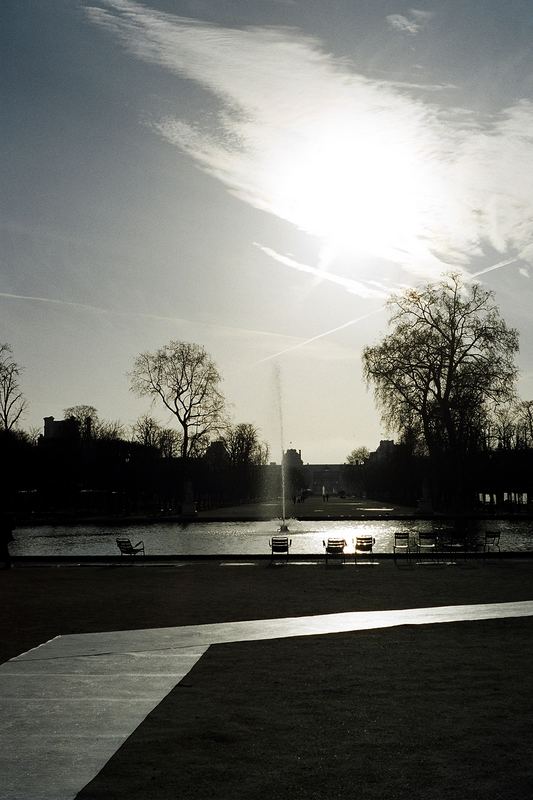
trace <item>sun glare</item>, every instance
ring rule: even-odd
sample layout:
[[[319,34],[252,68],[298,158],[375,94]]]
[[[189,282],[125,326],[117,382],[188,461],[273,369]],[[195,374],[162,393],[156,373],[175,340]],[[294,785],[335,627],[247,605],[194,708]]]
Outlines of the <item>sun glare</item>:
[[[312,124],[302,133],[301,140],[287,151],[275,154],[270,175],[271,189],[275,212],[309,233],[321,238],[330,249],[360,252],[382,257],[398,257],[398,253],[413,250],[415,242],[424,234],[424,198],[429,196],[429,174],[413,140],[409,141],[405,132],[381,128],[371,118],[362,123],[341,116],[322,125]]]

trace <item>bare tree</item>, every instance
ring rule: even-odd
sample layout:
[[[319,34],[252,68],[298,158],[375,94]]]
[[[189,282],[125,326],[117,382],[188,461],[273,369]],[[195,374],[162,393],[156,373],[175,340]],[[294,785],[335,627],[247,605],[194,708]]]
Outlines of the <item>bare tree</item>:
[[[27,432],[27,436],[29,441],[33,446],[37,444],[42,431],[42,427],[33,425],[35,426],[31,426]]]
[[[75,419],[78,424],[79,431],[82,438],[92,438],[99,423],[99,418],[97,410],[94,406],[85,404],[79,404],[64,409],[63,414],[65,419]]]
[[[517,420],[519,432],[520,443],[522,447],[533,448],[533,401],[522,401],[518,403],[517,416]]]
[[[363,363],[366,380],[374,384],[375,395],[384,420],[390,429],[420,431],[430,454],[476,450],[491,410],[513,400],[517,369],[514,363],[514,356],[518,349],[518,335],[516,330],[508,328],[493,301],[493,293],[485,290],[478,284],[465,285],[459,275],[452,273],[436,284],[431,284],[421,290],[409,290],[389,300],[393,331],[376,346],[364,348]]]
[[[93,432],[93,437],[98,440],[103,441],[115,441],[120,439],[124,439],[126,431],[126,426],[119,420],[99,420]]]
[[[212,434],[218,432],[222,427],[225,402],[220,390],[221,376],[205,348],[197,344],[177,341],[173,341],[153,353],[143,353],[137,357],[130,375],[131,389],[139,396],[147,396],[161,400],[166,408],[174,414],[182,430],[181,457],[186,458],[198,455],[204,450]]]
[[[518,400],[514,403],[511,403],[495,410],[491,417],[490,424],[487,429],[487,449],[520,450],[533,448],[533,401]]]
[[[350,452],[346,458],[346,463],[352,465],[361,465],[365,464],[369,460],[370,452],[368,448],[364,446],[359,447],[355,448]]]
[[[132,427],[132,432],[133,440],[146,446],[158,449],[165,458],[169,458],[177,456],[180,452],[181,444],[181,439],[179,433],[172,429],[164,428],[152,417],[146,414],[138,419]]]
[[[258,465],[263,465],[268,463],[269,451],[268,445],[260,440],[258,429],[253,425],[249,423],[241,423],[234,426],[230,426],[225,432],[222,439],[231,464],[235,466]]]
[[[517,449],[520,438],[518,415],[518,406],[514,404],[509,405],[496,409],[490,420],[491,440],[492,447],[505,450],[512,450]]]
[[[145,414],[138,418],[132,427],[132,436],[133,440],[145,446],[157,448],[159,445],[159,438],[161,427],[155,419],[147,414]]]
[[[94,406],[85,404],[79,404],[74,406],[64,409],[63,413],[65,418],[74,418],[78,424],[80,434],[83,439],[89,439],[111,441],[124,438],[125,432],[125,425],[118,420],[101,420],[97,410]]]
[[[171,458],[178,457],[181,452],[181,446],[182,440],[179,432],[171,428],[160,428],[159,441],[158,446],[162,456],[165,458]]]
[[[14,360],[12,348],[6,343],[0,343],[0,429],[10,431],[15,427],[27,408],[27,402],[20,387],[19,380],[21,368]]]

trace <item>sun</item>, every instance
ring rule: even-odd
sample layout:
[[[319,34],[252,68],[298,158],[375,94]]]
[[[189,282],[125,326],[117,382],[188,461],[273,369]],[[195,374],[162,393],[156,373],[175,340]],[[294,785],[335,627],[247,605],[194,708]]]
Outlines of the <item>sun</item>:
[[[310,234],[320,238],[329,249],[357,252],[397,260],[398,254],[414,251],[424,235],[426,211],[435,180],[411,131],[402,131],[401,125],[383,128],[370,114],[364,119],[354,119],[353,115],[340,114],[321,122],[313,121],[300,134],[285,151],[271,154],[269,184],[272,205],[274,212]]]

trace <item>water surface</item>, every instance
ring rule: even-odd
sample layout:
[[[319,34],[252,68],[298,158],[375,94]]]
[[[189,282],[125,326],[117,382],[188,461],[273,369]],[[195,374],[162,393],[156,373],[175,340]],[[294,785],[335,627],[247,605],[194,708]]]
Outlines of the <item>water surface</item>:
[[[37,556],[94,556],[117,555],[118,551],[115,540],[117,536],[129,537],[133,543],[143,539],[147,555],[254,555],[270,553],[269,538],[278,532],[279,520],[240,522],[195,522],[185,526],[175,523],[165,523],[114,527],[104,526],[42,526],[15,530],[15,540],[10,547],[12,555]],[[428,521],[401,520],[357,521],[307,521],[289,520],[289,536],[292,540],[291,552],[295,554],[314,554],[323,552],[323,540],[329,536],[345,538],[348,543],[347,552],[353,551],[353,539],[360,535],[371,535],[376,538],[374,552],[392,552],[395,531],[409,530],[414,543],[419,532],[447,529],[446,523],[439,524]],[[531,521],[492,520],[478,522],[477,534],[481,538],[486,530],[501,530],[501,551],[533,552],[533,539]]]

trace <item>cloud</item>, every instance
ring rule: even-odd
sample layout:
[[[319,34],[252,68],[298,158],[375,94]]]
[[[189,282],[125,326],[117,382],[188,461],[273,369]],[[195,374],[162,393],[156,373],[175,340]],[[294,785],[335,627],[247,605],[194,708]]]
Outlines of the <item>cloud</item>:
[[[403,81],[382,81],[381,84],[388,87],[397,87],[401,89],[412,89],[424,91],[435,92],[457,90],[458,88],[457,84],[445,83],[419,83]]]
[[[390,27],[398,31],[412,35],[418,34],[426,25],[433,16],[433,12],[415,9],[410,9],[407,16],[400,14],[391,14],[386,16],[386,20]]]
[[[188,118],[183,114],[151,120],[152,128],[245,203],[283,219],[316,239],[321,249],[333,252],[352,248],[355,254],[395,265],[417,279],[433,279],[450,267],[474,272],[483,267],[494,250],[504,259],[533,260],[530,232],[533,202],[527,165],[533,162],[533,102],[524,99],[483,119],[468,109],[438,105],[435,92],[430,103],[422,85],[407,87],[368,78],[326,52],[320,42],[291,29],[264,27],[233,29],[157,12],[129,0],[105,0],[103,8],[87,7],[87,18],[116,37],[136,57],[193,81],[217,103],[216,122]],[[418,30],[431,18],[431,13],[412,8],[405,19]]]

